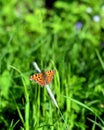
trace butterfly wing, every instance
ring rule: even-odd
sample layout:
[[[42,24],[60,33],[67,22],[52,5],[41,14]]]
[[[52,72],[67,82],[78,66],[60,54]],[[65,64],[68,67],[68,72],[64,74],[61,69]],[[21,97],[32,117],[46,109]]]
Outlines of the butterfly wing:
[[[46,74],[45,72],[47,79],[47,84],[50,84],[52,80],[54,75],[56,72],[55,70],[49,70],[51,71],[46,71]]]
[[[33,80],[40,85],[43,86],[47,83],[46,82],[43,77],[43,74],[41,73],[39,73],[30,77],[30,80]]]
[[[54,75],[56,72],[55,70],[49,70],[51,71],[42,72],[35,75],[32,75],[30,78],[30,80],[33,80],[37,83],[42,86],[45,86],[46,84],[50,84],[52,80]]]

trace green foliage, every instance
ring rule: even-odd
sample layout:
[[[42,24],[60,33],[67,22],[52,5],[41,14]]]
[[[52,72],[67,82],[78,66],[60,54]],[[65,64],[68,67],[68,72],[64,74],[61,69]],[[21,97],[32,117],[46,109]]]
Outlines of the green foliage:
[[[86,129],[97,130],[104,129],[104,102],[103,104],[104,96],[104,78],[103,74],[104,68],[104,51],[103,53],[104,45],[104,6],[102,0],[98,1],[91,1],[81,0],[80,2],[76,1],[61,1],[57,0],[55,4],[53,9],[49,10],[42,6],[44,5],[43,1],[15,1],[17,0],[5,1],[1,0],[0,25],[1,25],[0,32],[0,93],[0,126],[1,130],[7,130],[5,129],[14,130],[16,129],[21,130],[33,130],[42,129],[49,130],[47,129],[56,130],[63,130],[70,127],[70,130],[78,129],[79,130],[88,130]],[[41,70],[45,70],[56,69],[56,74],[50,86],[52,91],[54,94],[59,106],[59,109],[55,108],[44,86],[42,89],[40,86],[29,80],[31,74],[35,71],[32,65],[32,61],[36,61],[39,66]]]

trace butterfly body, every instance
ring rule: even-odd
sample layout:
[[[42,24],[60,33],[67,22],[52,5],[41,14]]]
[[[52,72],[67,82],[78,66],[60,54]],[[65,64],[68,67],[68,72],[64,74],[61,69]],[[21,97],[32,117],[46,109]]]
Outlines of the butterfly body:
[[[55,70],[49,70],[51,71],[47,71],[45,72],[43,71],[34,75],[33,74],[30,78],[30,80],[33,80],[37,83],[42,86],[44,86],[51,83],[52,80],[54,75],[56,72]]]

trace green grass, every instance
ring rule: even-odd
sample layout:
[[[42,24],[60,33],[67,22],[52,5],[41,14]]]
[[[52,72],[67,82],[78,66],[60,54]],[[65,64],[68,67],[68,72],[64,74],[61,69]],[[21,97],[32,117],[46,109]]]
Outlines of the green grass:
[[[104,69],[104,60],[103,44],[104,40],[103,36],[104,20],[103,15],[104,11],[101,7],[103,6],[103,1],[98,2],[97,0],[93,3],[94,2],[86,2],[81,1],[80,4],[77,1],[69,2],[56,1],[54,10],[46,10],[43,6],[43,1],[39,2],[40,3],[29,1],[9,1],[7,5],[3,0],[1,1],[0,26],[1,24],[0,33],[0,103],[0,129],[3,130],[48,130],[64,130],[68,129],[73,130],[103,130],[104,128],[104,77],[103,73]],[[34,60],[36,61],[41,70],[50,70],[55,69],[56,73],[52,82],[50,85],[50,88],[53,93],[58,104],[59,108],[56,107],[52,101],[45,87],[41,87],[37,84],[29,80],[31,75],[36,72],[32,64]],[[100,23],[93,20],[94,15],[99,15],[100,19]],[[93,11],[89,14],[86,11],[88,7],[91,7]],[[78,22],[82,24],[79,28],[75,28]]]

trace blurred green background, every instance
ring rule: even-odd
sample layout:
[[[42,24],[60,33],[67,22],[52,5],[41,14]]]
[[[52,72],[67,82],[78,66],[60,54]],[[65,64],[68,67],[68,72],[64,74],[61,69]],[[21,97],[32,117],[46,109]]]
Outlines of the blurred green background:
[[[104,130],[104,0],[97,0],[93,1],[87,0],[81,0],[79,1],[75,0],[71,1],[67,0],[61,1],[63,0],[24,0],[20,1],[16,0],[1,0],[0,3],[0,69],[0,129],[3,130],[50,130],[64,130],[68,129],[73,130]],[[50,70],[55,69],[56,73],[50,87],[59,105],[59,109],[56,108],[52,102],[45,88],[46,87],[41,87],[34,82],[31,82],[29,79],[32,74],[36,72],[32,64],[35,60],[39,66],[43,70]]]

